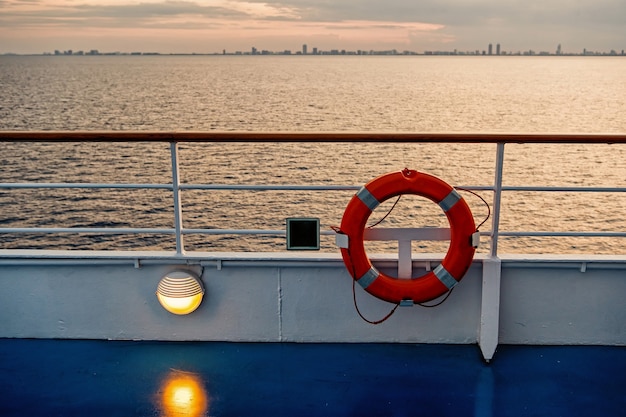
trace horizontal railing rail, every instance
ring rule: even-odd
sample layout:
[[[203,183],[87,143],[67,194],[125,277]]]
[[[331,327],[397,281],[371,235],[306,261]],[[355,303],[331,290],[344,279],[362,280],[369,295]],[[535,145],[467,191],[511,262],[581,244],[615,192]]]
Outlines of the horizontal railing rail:
[[[56,132],[0,131],[0,142],[162,142],[170,144],[172,183],[92,183],[70,182],[65,183],[17,182],[0,183],[0,189],[10,190],[19,189],[155,189],[171,191],[173,195],[174,217],[174,228],[93,227],[0,227],[0,234],[60,233],[135,234],[157,234],[176,235],[176,253],[181,255],[185,253],[184,235],[286,235],[285,230],[265,229],[241,229],[187,228],[183,226],[183,203],[180,191],[187,190],[303,191],[356,191],[361,185],[235,184],[195,184],[181,183],[179,176],[179,143],[278,143],[301,142],[334,143],[436,143],[497,144],[494,185],[465,185],[457,187],[474,191],[487,191],[493,193],[491,230],[481,232],[481,236],[488,236],[490,240],[490,256],[498,255],[498,237],[626,237],[626,231],[512,231],[500,230],[501,199],[503,192],[529,192],[626,193],[626,187],[542,186],[503,186],[504,144],[626,144],[626,134],[472,134],[450,133],[300,133],[279,132],[273,133],[230,132]],[[321,235],[333,235],[333,231],[322,231]]]
[[[325,132],[321,133],[305,132],[196,132],[104,131],[0,131],[0,142],[18,141],[45,142],[150,142],[245,143],[250,142],[281,143],[305,142],[348,143],[485,143],[496,144],[500,143],[535,144],[541,143],[548,144],[588,144],[592,143],[603,144],[626,144],[626,134],[585,134],[535,134],[513,133],[381,133],[359,132]]]

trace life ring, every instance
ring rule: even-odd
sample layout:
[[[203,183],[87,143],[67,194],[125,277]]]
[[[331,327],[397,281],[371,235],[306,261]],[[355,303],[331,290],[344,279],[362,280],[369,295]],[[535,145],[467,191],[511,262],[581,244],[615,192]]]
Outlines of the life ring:
[[[345,266],[354,279],[369,293],[380,299],[393,303],[400,304],[422,303],[439,297],[452,289],[463,277],[471,265],[475,251],[473,240],[476,229],[473,217],[468,205],[452,186],[436,177],[413,170],[405,169],[401,171],[389,173],[376,178],[364,185],[352,198],[345,210],[338,233],[348,235],[347,244],[340,248]],[[388,199],[403,194],[413,194],[427,198],[438,204],[444,210],[450,225],[450,243],[448,251],[440,265],[423,275],[409,279],[401,279],[386,275],[375,268],[366,253],[364,246],[364,231],[368,218],[377,206]]]

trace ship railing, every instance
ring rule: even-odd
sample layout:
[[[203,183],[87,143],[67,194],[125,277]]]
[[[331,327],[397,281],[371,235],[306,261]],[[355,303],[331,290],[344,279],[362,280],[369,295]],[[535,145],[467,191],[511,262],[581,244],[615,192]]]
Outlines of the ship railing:
[[[486,191],[491,193],[491,230],[479,232],[489,240],[489,256],[494,257],[498,256],[498,242],[501,237],[599,237],[626,238],[626,231],[509,231],[500,229],[500,217],[502,210],[502,194],[506,192],[529,192],[626,193],[626,187],[520,186],[503,186],[505,144],[626,144],[626,134],[471,134],[449,133],[416,134],[408,133],[290,133],[208,132],[54,132],[0,131],[0,142],[164,142],[170,144],[171,168],[171,183],[154,184],[142,183],[42,183],[21,182],[0,183],[0,189],[159,189],[171,191],[173,198],[173,228],[87,227],[0,227],[0,234],[70,234],[85,233],[108,234],[149,234],[174,235],[176,242],[176,255],[185,257],[186,252],[184,235],[256,235],[285,236],[286,230],[191,228],[184,227],[182,191],[189,190],[312,191],[357,191],[362,185],[260,185],[193,184],[181,183],[179,173],[179,143],[280,143],[303,142],[334,143],[435,143],[496,144],[495,175],[493,185],[463,185],[457,187],[472,191]],[[410,268],[411,258],[411,241],[420,239],[435,240],[446,240],[449,235],[446,231],[434,233],[432,229],[401,230],[381,229],[365,237],[372,240],[398,240],[399,270]],[[332,235],[336,233],[331,230],[321,230],[321,235]]]

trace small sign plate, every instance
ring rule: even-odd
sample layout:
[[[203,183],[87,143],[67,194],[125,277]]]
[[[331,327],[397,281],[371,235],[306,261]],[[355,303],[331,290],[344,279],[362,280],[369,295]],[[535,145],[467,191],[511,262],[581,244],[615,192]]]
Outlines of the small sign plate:
[[[287,218],[286,221],[287,250],[320,250],[320,222],[319,218]]]

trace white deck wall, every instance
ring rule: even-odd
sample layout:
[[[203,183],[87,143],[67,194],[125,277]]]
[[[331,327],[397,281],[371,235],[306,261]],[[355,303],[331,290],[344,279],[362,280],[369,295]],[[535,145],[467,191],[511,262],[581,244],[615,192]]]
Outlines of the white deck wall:
[[[402,307],[385,323],[376,326],[366,323],[357,316],[352,300],[352,281],[338,256],[285,257],[271,256],[219,260],[199,257],[182,261],[155,258],[142,260],[93,258],[67,259],[0,258],[0,338],[37,338],[294,342],[387,342],[477,344],[482,329],[501,344],[579,344],[626,345],[626,260],[528,259],[502,259],[500,304],[496,293],[484,292],[491,299],[482,304],[483,259],[478,259],[447,301],[437,308]],[[159,305],[155,293],[160,278],[170,270],[185,268],[201,273],[207,293],[198,311],[186,316],[173,316]],[[357,300],[362,313],[371,319],[382,318],[393,306],[367,295],[357,284]],[[418,270],[423,261],[413,263]]]

